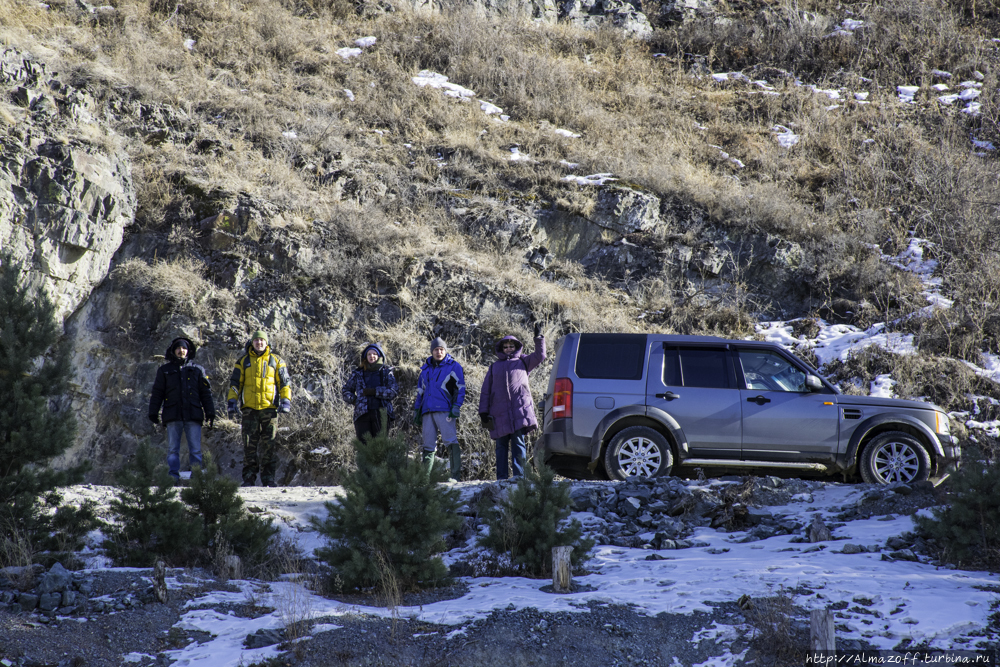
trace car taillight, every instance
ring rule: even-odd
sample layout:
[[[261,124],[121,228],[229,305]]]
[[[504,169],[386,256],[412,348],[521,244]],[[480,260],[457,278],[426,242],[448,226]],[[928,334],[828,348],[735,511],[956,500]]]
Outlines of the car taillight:
[[[552,419],[572,418],[573,386],[571,380],[567,378],[556,378],[553,397]]]

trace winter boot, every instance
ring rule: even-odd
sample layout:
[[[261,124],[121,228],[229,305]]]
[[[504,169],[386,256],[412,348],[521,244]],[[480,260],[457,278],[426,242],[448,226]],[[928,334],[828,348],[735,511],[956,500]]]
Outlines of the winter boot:
[[[449,445],[450,461],[450,478],[455,481],[461,481],[462,468],[461,453],[461,448],[459,443],[453,443]]]

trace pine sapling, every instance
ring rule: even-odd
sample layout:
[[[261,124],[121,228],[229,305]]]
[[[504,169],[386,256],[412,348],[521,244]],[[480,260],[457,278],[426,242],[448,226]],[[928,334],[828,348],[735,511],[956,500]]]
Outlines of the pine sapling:
[[[219,548],[237,555],[248,565],[258,565],[265,561],[278,530],[270,519],[261,518],[248,512],[238,491],[240,483],[221,474],[210,452],[204,451],[204,466],[195,466],[190,480],[190,486],[181,490],[180,496],[203,520],[203,534],[207,541],[206,545],[214,556]]]
[[[949,479],[952,495],[950,504],[932,508],[933,517],[914,515],[914,521],[918,530],[924,535],[934,540],[940,549],[942,558],[961,566],[977,566],[994,567],[1000,564],[1000,464],[968,463]]]
[[[110,557],[118,563],[131,566],[151,566],[158,558],[176,566],[197,560],[202,542],[202,523],[177,498],[173,479],[167,470],[163,457],[153,450],[148,441],[143,441],[130,462],[115,474],[117,497],[110,502],[110,509],[116,521],[110,529],[104,546]]]
[[[329,540],[328,546],[317,551],[317,555],[331,567],[333,579],[347,589],[379,588],[386,580],[405,589],[439,585],[447,581],[447,569],[437,554],[445,549],[443,535],[461,526],[461,518],[457,515],[458,490],[442,485],[448,476],[442,466],[433,466],[430,471],[421,461],[408,456],[406,443],[401,436],[389,437],[384,430],[379,436],[354,441],[358,466],[344,482],[345,494],[338,503],[325,503],[328,514],[325,520],[313,519],[315,528]]]
[[[0,404],[3,408],[0,412],[0,534],[16,536],[32,546],[32,550],[75,549],[81,537],[96,524],[93,509],[85,506],[79,509],[63,505],[59,488],[82,481],[86,464],[59,471],[47,467],[48,462],[65,452],[74,443],[75,421],[72,411],[60,407],[60,399],[68,391],[71,372],[68,347],[61,343],[53,305],[45,293],[22,285],[19,264],[8,253],[0,253]]]
[[[584,537],[581,524],[575,519],[567,522],[572,506],[568,483],[555,483],[555,472],[550,468],[541,464],[536,472],[530,465],[525,468],[525,474],[497,507],[487,511],[485,517],[489,532],[478,538],[478,544],[508,558],[514,566],[528,574],[539,576],[551,574],[552,548],[559,546],[572,546],[571,562],[575,567],[587,559],[594,541]]]

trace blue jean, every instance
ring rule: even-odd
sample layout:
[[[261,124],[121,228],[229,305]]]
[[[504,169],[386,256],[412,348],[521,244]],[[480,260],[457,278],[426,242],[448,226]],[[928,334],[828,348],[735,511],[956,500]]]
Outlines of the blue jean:
[[[514,478],[523,476],[526,456],[526,430],[522,428],[512,433],[496,439],[496,476],[498,480],[508,479],[508,450],[512,453],[512,465]]]
[[[167,461],[169,473],[175,480],[179,478],[180,456],[180,445],[182,430],[187,441],[190,462],[192,466],[203,466],[203,461],[201,451],[201,435],[202,427],[201,423],[192,421],[172,421],[165,424],[168,444],[168,452]]]

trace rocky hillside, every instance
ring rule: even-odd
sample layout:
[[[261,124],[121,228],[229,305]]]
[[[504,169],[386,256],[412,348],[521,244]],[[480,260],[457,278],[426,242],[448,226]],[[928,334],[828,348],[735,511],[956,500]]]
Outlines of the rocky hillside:
[[[351,460],[349,415],[338,390],[367,340],[383,341],[408,399],[431,337],[444,336],[466,368],[473,403],[497,337],[511,332],[528,341],[533,322],[541,321],[550,342],[569,331],[665,331],[753,337],[760,322],[791,319],[801,337],[820,322],[913,335],[915,355],[875,349],[821,368],[847,391],[867,392],[875,375],[892,373],[898,395],[930,398],[979,425],[995,419],[1000,392],[986,371],[1000,350],[1000,254],[996,242],[997,13],[992,4],[956,1],[659,3],[377,3],[318,0],[113,1],[99,7],[77,0],[13,1],[0,4],[0,242],[24,267],[26,283],[43,286],[56,303],[75,360],[74,392],[65,402],[79,416],[79,441],[62,462],[92,460],[91,482],[103,482],[142,439],[163,440],[145,418],[149,388],[169,340],[182,333],[196,342],[221,406],[230,366],[254,329],[266,328],[293,372],[293,412],[283,423],[282,484],[335,483]],[[490,477],[492,448],[470,418],[463,423],[470,477]],[[239,464],[238,424],[222,420],[207,442],[225,468]],[[916,275],[902,259],[915,248],[935,262],[932,274]],[[545,367],[532,377],[540,398],[547,375]],[[979,429],[970,442],[990,445],[989,429]]]

